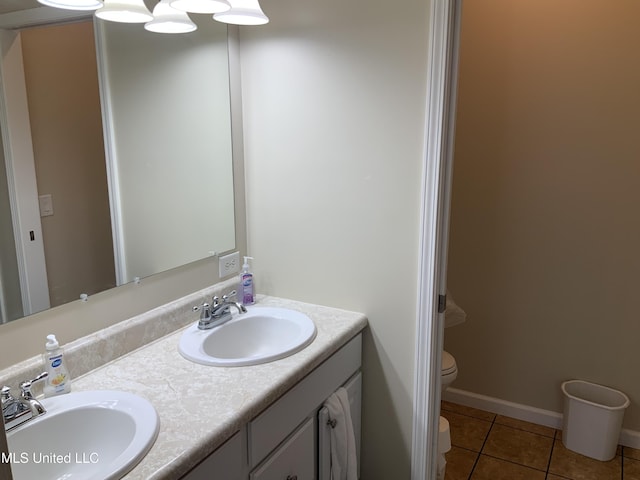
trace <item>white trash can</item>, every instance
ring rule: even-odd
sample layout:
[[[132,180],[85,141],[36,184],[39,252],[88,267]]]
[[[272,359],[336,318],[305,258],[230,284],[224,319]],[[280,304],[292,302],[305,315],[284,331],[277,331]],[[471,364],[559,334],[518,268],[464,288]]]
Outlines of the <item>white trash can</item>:
[[[624,393],[607,387],[580,380],[572,380],[562,383],[561,387],[564,397],[564,408],[562,441],[566,448],[583,455],[602,461],[609,461],[615,456],[621,429],[625,409],[629,406],[630,400]]]

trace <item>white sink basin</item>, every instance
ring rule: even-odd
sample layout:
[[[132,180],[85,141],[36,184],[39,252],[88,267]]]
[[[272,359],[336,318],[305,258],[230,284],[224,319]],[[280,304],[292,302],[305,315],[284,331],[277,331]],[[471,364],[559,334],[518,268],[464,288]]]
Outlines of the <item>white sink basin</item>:
[[[153,406],[146,400],[131,393],[115,391],[88,391],[68,394],[41,400],[47,412],[36,419],[26,422],[8,434],[8,444],[11,455],[13,476],[14,480],[50,479],[55,480],[97,480],[118,479],[128,472],[146,455],[156,439],[159,428],[159,419]]]
[[[184,331],[179,343],[179,352],[187,359],[200,364],[218,366],[243,366],[260,364],[284,358],[303,349],[313,341],[316,335],[316,328],[312,320],[303,313],[283,308],[261,307],[247,307],[247,313],[240,314],[234,313],[232,320],[220,326],[207,330],[199,330],[196,323]]]

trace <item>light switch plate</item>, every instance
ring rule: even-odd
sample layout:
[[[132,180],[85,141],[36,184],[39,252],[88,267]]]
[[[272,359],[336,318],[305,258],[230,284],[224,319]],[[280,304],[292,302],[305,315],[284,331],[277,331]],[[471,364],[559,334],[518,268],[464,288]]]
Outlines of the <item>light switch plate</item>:
[[[240,268],[239,252],[234,252],[224,256],[219,257],[219,277],[223,278],[228,276],[239,272]]]
[[[39,200],[40,216],[43,217],[48,216],[52,216],[54,213],[53,209],[52,196],[51,194],[46,194],[44,195],[39,195]]]

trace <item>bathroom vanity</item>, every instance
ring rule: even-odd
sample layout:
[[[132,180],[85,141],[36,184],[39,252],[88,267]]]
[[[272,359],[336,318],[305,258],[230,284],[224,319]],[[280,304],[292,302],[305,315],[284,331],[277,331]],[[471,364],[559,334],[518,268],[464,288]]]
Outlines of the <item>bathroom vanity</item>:
[[[321,477],[329,472],[322,451],[326,448],[327,426],[319,424],[317,417],[325,400],[342,384],[349,390],[356,431],[360,429],[359,410],[362,331],[367,325],[367,317],[358,313],[270,297],[259,297],[258,305],[287,308],[307,314],[316,325],[317,335],[313,342],[298,353],[273,362],[243,367],[217,367],[197,364],[182,357],[178,351],[178,344],[185,327],[197,321],[197,315],[189,310],[212,293],[208,291],[197,293],[181,300],[177,306],[169,305],[114,326],[115,332],[103,331],[67,345],[67,355],[73,375],[74,365],[90,364],[97,355],[104,364],[76,377],[72,384],[72,392],[95,390],[117,390],[133,393],[150,401],[158,413],[160,424],[158,436],[151,450],[123,479],[245,480],[298,479],[314,478],[319,469]],[[11,379],[5,371],[0,373],[0,382],[15,385],[15,378],[28,378],[38,366],[38,359],[11,368]],[[133,350],[120,355],[121,344],[133,342]]]
[[[348,392],[357,445],[360,438],[361,358],[361,334],[358,335],[260,414],[254,418],[229,440],[190,472],[182,478],[186,480],[233,480],[308,479],[315,478],[316,467],[320,470],[319,479],[330,480],[328,443],[331,426],[327,423],[326,410],[322,405],[325,399],[342,385]]]

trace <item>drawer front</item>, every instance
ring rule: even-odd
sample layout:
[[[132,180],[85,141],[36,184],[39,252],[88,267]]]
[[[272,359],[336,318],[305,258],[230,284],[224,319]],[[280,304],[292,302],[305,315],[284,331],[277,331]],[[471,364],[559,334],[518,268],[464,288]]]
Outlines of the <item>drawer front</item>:
[[[361,367],[361,333],[350,341],[257,417],[249,423],[249,462],[251,469],[261,461],[274,449],[306,418],[324,402],[326,398],[349,379]]]
[[[314,419],[310,417],[299,430],[298,430],[260,466],[255,471],[250,474],[250,480],[315,480],[315,448]]]

